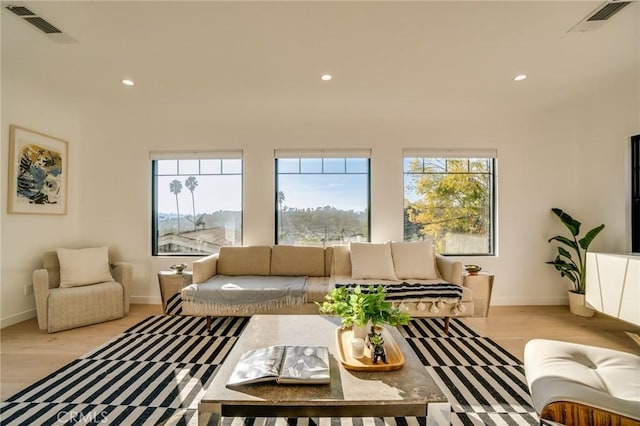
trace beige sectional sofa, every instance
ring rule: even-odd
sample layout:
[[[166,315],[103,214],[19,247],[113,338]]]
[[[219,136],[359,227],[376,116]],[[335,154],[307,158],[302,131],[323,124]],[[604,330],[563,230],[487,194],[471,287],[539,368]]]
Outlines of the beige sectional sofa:
[[[336,284],[383,284],[387,285],[425,283],[432,284],[446,282],[462,286],[462,264],[449,258],[435,254],[429,242],[415,243],[365,243],[327,247],[273,246],[222,247],[218,253],[193,262],[193,284],[182,289],[182,314],[208,317],[226,315],[245,316],[261,313],[286,314],[318,314],[318,306],[313,302],[322,302],[325,295],[333,289]],[[266,282],[267,277],[282,277],[283,283],[288,282],[287,277],[307,276],[306,290],[302,298],[283,297],[281,302],[234,304],[231,310],[225,301],[209,303],[195,297],[202,285],[217,279],[231,292],[244,286],[246,277],[260,282],[262,277],[265,286],[272,287],[276,284]],[[404,300],[401,305],[414,317],[444,317],[447,321],[449,317],[471,316],[473,312],[473,298],[470,290],[463,287],[461,300],[457,302],[445,301]]]
[[[462,263],[435,253],[430,241],[424,242],[396,242],[376,244],[353,244],[349,246],[334,246],[331,279],[331,288],[337,284],[359,284],[363,285],[378,284],[394,286],[404,283],[412,285],[417,283],[433,285],[446,282],[463,287],[460,303],[447,300],[436,301],[431,298],[422,298],[418,300],[406,300],[401,303],[412,317],[453,317],[472,316],[474,311],[473,296],[471,290],[463,286]]]
[[[309,314],[318,313],[318,308],[313,302],[324,300],[324,296],[330,287],[330,276],[333,248],[287,246],[277,245],[272,247],[268,246],[222,247],[218,253],[193,262],[193,284],[182,289],[182,311],[185,315],[206,316],[219,316],[223,315],[240,316],[265,313],[284,314]],[[224,304],[193,303],[189,295],[190,290],[219,276],[229,277],[229,282],[234,282],[233,277],[257,277],[286,277],[307,276],[307,287],[303,300],[278,307],[265,307],[251,302],[231,312]]]

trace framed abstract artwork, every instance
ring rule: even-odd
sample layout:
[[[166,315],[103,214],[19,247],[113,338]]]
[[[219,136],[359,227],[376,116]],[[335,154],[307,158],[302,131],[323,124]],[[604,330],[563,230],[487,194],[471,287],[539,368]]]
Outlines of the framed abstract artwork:
[[[53,214],[62,215],[66,214],[69,165],[68,156],[68,145],[67,141],[11,124],[10,131],[8,194],[8,213],[37,214]]]

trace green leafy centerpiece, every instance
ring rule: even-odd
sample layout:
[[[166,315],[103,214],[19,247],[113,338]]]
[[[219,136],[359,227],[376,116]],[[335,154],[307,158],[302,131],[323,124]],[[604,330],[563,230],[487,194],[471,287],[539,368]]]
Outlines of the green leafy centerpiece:
[[[325,301],[322,303],[317,303],[321,314],[332,315],[336,315],[341,318],[343,327],[358,326],[365,326],[370,324],[372,328],[378,325],[388,324],[392,326],[407,324],[411,317],[403,310],[397,307],[393,307],[392,303],[386,300],[387,291],[383,286],[369,286],[367,292],[358,284],[355,288],[339,287],[332,290],[332,292],[325,296]]]
[[[373,363],[377,363],[378,359],[387,364],[382,335],[376,328],[385,324],[396,326],[409,323],[410,315],[400,307],[393,307],[392,303],[386,300],[387,291],[383,286],[371,286],[365,289],[358,285],[350,288],[344,287],[335,288],[332,292],[325,296],[325,302],[316,304],[320,307],[320,314],[336,315],[341,318],[343,328],[352,327],[354,337],[366,338],[367,343],[370,347]],[[366,334],[366,328],[370,324],[370,332]],[[359,327],[361,334],[356,331]]]

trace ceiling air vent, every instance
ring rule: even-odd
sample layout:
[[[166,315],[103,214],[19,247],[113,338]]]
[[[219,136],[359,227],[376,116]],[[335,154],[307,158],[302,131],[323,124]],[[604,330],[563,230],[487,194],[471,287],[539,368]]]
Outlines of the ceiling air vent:
[[[46,20],[32,11],[28,8],[24,6],[14,5],[7,5],[5,8],[24,20],[37,28],[45,34],[50,39],[58,43],[73,43],[77,42],[73,38],[66,34]]]
[[[40,17],[25,17],[24,19],[42,31],[47,34],[58,33],[63,33],[60,30],[42,18]]]
[[[606,3],[602,6],[586,20],[590,21],[602,21],[607,20],[620,10],[629,4],[630,4],[630,1],[619,1],[617,2],[612,2]]]
[[[22,6],[7,6],[6,9],[7,9],[15,14],[19,16],[34,16],[35,14],[27,8]]]
[[[568,32],[585,32],[595,30],[601,26],[609,19],[634,0],[610,0],[600,5],[600,6],[590,13],[582,20],[572,28]]]

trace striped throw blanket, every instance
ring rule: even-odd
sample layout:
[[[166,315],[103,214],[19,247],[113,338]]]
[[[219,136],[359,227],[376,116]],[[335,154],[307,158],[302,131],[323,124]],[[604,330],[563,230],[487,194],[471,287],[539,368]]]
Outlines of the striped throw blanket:
[[[445,303],[455,305],[451,308],[451,312],[454,316],[465,311],[465,306],[461,303],[463,290],[461,286],[449,283],[418,284],[411,284],[404,282],[400,284],[385,285],[387,284],[373,284],[374,289],[380,286],[384,287],[387,294],[386,299],[396,304],[400,305],[404,302],[417,302],[417,310],[425,310],[430,302],[429,312],[437,313],[443,308]],[[340,287],[344,287],[351,291],[356,288],[359,284],[345,283],[335,283],[336,288]],[[368,293],[370,285],[360,285],[362,293]]]

